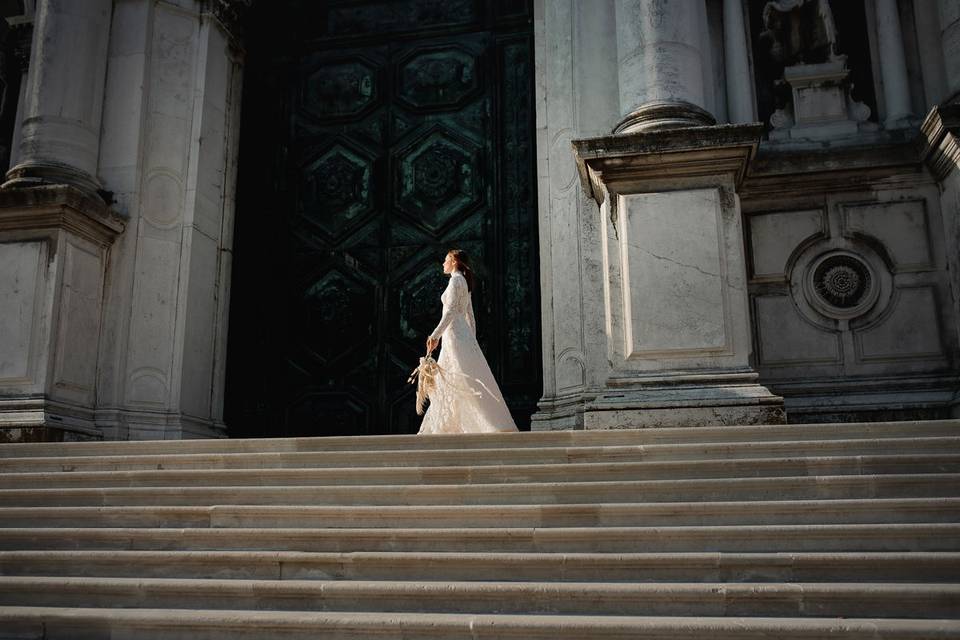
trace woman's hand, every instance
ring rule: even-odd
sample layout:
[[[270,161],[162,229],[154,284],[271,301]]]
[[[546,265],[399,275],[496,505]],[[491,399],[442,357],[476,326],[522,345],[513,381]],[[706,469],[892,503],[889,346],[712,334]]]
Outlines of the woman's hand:
[[[437,347],[439,343],[439,339],[434,338],[428,336],[426,342],[426,346],[428,353],[432,353]]]

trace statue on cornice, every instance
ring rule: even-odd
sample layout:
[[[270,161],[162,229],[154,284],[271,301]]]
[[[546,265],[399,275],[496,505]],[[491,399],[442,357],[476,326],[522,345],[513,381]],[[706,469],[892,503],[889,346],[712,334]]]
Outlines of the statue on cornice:
[[[760,39],[768,44],[770,56],[777,62],[786,66],[801,64],[814,64],[837,60],[841,57],[836,52],[837,32],[832,11],[828,0],[769,0],[764,7],[762,17],[764,29],[760,34]]]

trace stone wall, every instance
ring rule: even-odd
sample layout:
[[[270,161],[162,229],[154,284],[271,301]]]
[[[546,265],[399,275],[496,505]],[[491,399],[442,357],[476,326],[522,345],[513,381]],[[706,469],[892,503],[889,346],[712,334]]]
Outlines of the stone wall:
[[[856,150],[824,152],[762,153],[744,187],[743,200],[749,251],[749,282],[756,365],[764,381],[785,398],[790,419],[822,421],[949,416],[955,392],[960,384],[956,316],[947,267],[951,248],[944,233],[940,194],[935,178],[924,168],[913,144],[891,144]]]

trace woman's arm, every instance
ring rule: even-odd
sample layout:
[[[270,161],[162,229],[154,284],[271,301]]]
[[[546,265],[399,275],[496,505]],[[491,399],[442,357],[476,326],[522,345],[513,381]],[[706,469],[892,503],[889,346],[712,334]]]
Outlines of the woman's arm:
[[[435,329],[430,335],[431,339],[438,340],[446,329],[452,322],[457,313],[461,312],[464,295],[466,291],[466,282],[462,276],[451,276],[447,289],[451,292],[449,304],[444,304],[441,320]]]

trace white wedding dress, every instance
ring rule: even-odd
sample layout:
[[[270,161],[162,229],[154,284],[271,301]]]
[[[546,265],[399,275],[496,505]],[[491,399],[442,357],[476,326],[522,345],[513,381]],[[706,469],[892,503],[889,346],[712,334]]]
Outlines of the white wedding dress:
[[[508,410],[501,393],[475,336],[476,326],[471,297],[465,277],[458,271],[453,271],[442,297],[443,311],[440,322],[430,337],[442,338],[440,355],[437,362],[445,374],[438,379],[436,388],[430,395],[428,407],[418,434],[511,432],[518,430]]]

